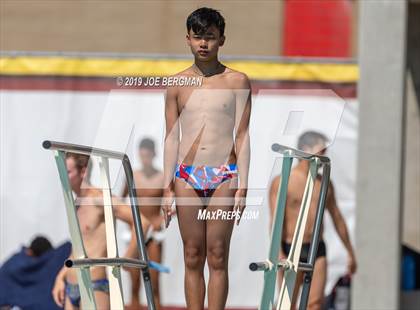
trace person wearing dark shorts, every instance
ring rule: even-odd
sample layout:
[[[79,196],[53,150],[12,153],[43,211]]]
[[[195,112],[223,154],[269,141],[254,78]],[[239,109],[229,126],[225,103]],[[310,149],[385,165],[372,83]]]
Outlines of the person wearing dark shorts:
[[[283,259],[289,254],[296,227],[296,222],[300,211],[302,199],[302,194],[304,191],[309,168],[309,162],[301,159],[298,163],[291,171],[289,180],[282,236],[282,244],[280,258]],[[324,291],[326,283],[327,269],[326,248],[325,243],[322,238],[323,232],[323,227],[321,227],[320,234],[320,240],[316,255],[308,303],[308,309],[322,309],[324,301]],[[348,253],[348,270],[349,274],[353,274],[356,269],[356,260],[344,219],[337,205],[333,186],[330,182],[328,189],[325,208],[330,214],[335,228]],[[317,207],[317,203],[319,199],[321,183],[321,177],[319,176],[315,179],[311,202],[308,212],[307,220],[304,230],[300,261],[306,263],[308,259],[310,244],[315,223]],[[309,131],[301,135],[298,140],[298,149],[313,154],[318,154],[323,155],[325,152],[327,140],[325,136],[317,132]],[[269,199],[271,219],[275,213],[278,189],[281,180],[281,176],[276,176],[271,183]],[[299,290],[303,280],[303,273],[299,271],[297,274],[296,282],[293,294],[291,309],[295,309]],[[278,284],[281,285],[283,277],[283,272],[279,272]]]
[[[300,262],[308,262],[309,257],[310,243],[303,243],[302,246],[300,258]],[[316,255],[316,259],[320,258],[321,257],[326,257],[326,246],[324,241],[320,239],[318,249]],[[291,244],[286,242],[282,241],[282,249],[285,255],[288,256],[291,248]]]

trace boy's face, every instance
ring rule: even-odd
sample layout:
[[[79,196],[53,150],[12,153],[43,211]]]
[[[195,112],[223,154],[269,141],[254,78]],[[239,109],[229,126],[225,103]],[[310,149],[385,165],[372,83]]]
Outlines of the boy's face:
[[[207,29],[205,33],[199,34],[194,33],[192,29],[189,32],[186,37],[187,39],[187,43],[190,47],[193,54],[195,58],[201,61],[208,61],[214,59],[217,55],[219,47],[224,45],[225,36],[220,36],[220,33],[216,26],[212,25]]]
[[[153,165],[153,160],[155,155],[150,149],[144,148],[140,148],[139,151],[139,157],[143,167],[149,168],[150,167]]]
[[[70,184],[71,187],[73,191],[77,191],[81,186],[84,176],[85,168],[84,168],[80,171],[77,167],[75,161],[72,157],[70,157],[66,159],[66,161],[67,171]]]

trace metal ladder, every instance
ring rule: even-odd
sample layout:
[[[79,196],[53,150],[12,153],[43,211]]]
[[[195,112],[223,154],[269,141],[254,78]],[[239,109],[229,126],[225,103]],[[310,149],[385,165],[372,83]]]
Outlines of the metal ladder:
[[[277,144],[272,144],[272,151],[280,153],[284,156],[282,168],[281,179],[279,186],[277,198],[277,206],[274,217],[269,255],[268,259],[263,262],[252,262],[249,267],[251,271],[264,271],[264,282],[262,295],[259,308],[261,310],[273,310],[277,273],[279,269],[284,269],[284,274],[283,279],[281,284],[276,309],[279,310],[290,310],[298,270],[304,273],[302,292],[300,301],[299,310],[305,310],[307,306],[315,259],[318,247],[330,175],[330,160],[328,157],[310,154],[288,147]],[[282,237],[283,225],[286,203],[288,185],[293,159],[294,158],[310,161],[310,165],[306,184],[296,225],[289,255],[286,260],[279,260],[279,253]],[[300,262],[300,257],[304,233],[315,181],[319,167],[323,168],[319,200],[317,206],[314,228],[310,245],[308,262]]]
[[[149,310],[155,310],[152,285],[150,277],[149,266],[158,269],[162,266],[148,260],[142,228],[141,219],[138,207],[131,165],[128,156],[123,153],[85,146],[52,141],[43,141],[42,146],[46,149],[53,150],[62,186],[73,251],[75,260],[66,260],[65,265],[70,268],[77,268],[77,275],[81,299],[82,309],[97,309],[90,277],[90,266],[105,266],[107,271],[110,293],[110,309],[124,309],[121,276],[121,266],[140,268],[142,272],[148,307]],[[75,203],[69,182],[65,160],[67,152],[99,157],[100,174],[102,191],[103,196],[107,246],[107,258],[88,258],[84,246],[77,216]],[[113,214],[109,175],[109,159],[114,159],[122,161],[123,168],[125,173],[134,225],[140,259],[132,259],[119,257],[116,239],[115,220]]]

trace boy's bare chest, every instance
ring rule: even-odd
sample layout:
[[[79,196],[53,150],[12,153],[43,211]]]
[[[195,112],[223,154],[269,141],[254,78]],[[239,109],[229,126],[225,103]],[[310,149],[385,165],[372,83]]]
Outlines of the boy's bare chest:
[[[80,228],[83,234],[87,234],[91,233],[97,229],[100,224],[104,222],[104,218],[103,207],[98,206],[94,205],[83,205],[78,208],[77,212]]]
[[[146,194],[152,196],[157,196],[161,195],[162,188],[163,184],[163,174],[159,172],[154,175],[150,177],[145,176],[143,172],[137,170],[134,174],[134,179],[137,192],[137,193],[142,195]]]
[[[220,88],[213,88],[218,84],[201,87],[180,89],[177,102],[179,112],[205,112],[226,113],[230,114],[235,112],[235,100],[236,98],[235,93],[232,89]]]

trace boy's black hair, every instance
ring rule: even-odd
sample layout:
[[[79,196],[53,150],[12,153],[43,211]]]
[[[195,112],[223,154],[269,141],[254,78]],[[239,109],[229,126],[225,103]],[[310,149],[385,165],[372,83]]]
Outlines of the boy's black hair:
[[[73,158],[75,162],[76,167],[79,172],[84,168],[86,168],[86,181],[90,182],[91,175],[92,169],[92,162],[89,155],[74,153],[69,152],[67,153],[66,154],[66,159],[71,158]]]
[[[298,149],[302,151],[305,147],[313,147],[319,143],[321,142],[325,144],[329,143],[328,142],[328,138],[326,136],[319,132],[313,131],[307,131],[300,135],[298,139]]]
[[[46,238],[42,236],[36,236],[32,241],[29,247],[32,251],[34,256],[36,257],[40,256],[44,253],[53,248],[49,240]]]
[[[202,35],[207,31],[207,29],[213,25],[219,30],[220,36],[224,36],[225,25],[225,21],[222,15],[216,10],[207,7],[203,7],[198,9],[193,12],[188,16],[186,23],[188,34],[192,28],[194,33]]]
[[[155,144],[153,140],[149,138],[144,138],[140,141],[139,145],[139,149],[145,149],[150,150],[154,155],[155,153]]]

